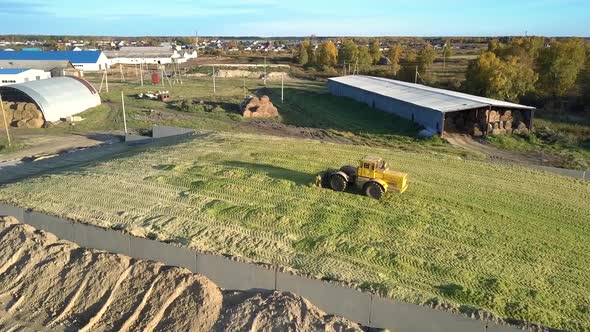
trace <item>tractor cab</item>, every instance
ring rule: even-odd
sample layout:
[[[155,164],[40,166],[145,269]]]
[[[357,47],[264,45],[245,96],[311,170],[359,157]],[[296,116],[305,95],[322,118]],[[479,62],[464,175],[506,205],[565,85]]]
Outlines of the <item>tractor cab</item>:
[[[377,173],[381,173],[389,169],[386,161],[379,157],[366,156],[366,157],[360,160],[359,165],[357,172],[358,175],[364,177],[375,178]]]

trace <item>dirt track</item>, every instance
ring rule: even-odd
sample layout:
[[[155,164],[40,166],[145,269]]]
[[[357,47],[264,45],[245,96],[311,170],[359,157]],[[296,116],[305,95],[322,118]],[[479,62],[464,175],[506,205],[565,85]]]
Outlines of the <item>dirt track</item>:
[[[254,293],[222,291],[206,277],[194,274],[185,269],[165,266],[160,263],[136,260],[126,256],[85,249],[19,222],[11,217],[0,218],[0,331],[40,331],[47,330],[68,331],[72,330],[85,331],[260,331],[280,330],[285,331],[362,331],[358,325],[341,318],[326,315],[306,300],[293,294],[276,292]]]
[[[541,153],[526,153],[503,150],[494,147],[488,144],[483,144],[466,135],[458,134],[449,134],[445,134],[445,139],[451,144],[455,146],[460,147],[471,152],[478,153],[493,160],[514,163],[534,165],[547,166],[550,162],[551,156]]]

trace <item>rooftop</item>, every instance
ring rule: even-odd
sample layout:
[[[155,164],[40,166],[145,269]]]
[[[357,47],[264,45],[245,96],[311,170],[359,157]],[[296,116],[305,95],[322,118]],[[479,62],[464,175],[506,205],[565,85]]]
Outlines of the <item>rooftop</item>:
[[[0,71],[0,75],[14,75],[19,74],[23,72],[27,71],[30,69],[16,68],[1,68]]]
[[[533,107],[482,97],[457,92],[389,79],[359,75],[331,78],[330,80],[388,97],[389,97],[419,106],[442,112],[450,112],[480,108],[491,106],[516,109],[535,109]]]
[[[102,52],[103,51],[16,51],[10,52],[4,51],[0,51],[0,60],[68,60],[73,63],[96,63]]]

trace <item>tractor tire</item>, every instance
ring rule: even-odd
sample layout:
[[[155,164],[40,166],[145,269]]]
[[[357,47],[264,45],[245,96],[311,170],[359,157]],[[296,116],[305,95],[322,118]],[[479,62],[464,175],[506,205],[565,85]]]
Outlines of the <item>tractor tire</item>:
[[[378,200],[382,198],[385,192],[384,188],[379,184],[377,182],[371,181],[373,182],[369,182],[364,186],[363,190],[366,196],[373,198]]]
[[[334,190],[334,191],[341,192],[345,191],[347,187],[347,182],[343,175],[338,174],[334,174],[330,176],[330,188]]]
[[[341,171],[348,175],[350,178],[356,176],[357,168],[357,167],[351,165],[347,165],[340,168],[340,172]]]

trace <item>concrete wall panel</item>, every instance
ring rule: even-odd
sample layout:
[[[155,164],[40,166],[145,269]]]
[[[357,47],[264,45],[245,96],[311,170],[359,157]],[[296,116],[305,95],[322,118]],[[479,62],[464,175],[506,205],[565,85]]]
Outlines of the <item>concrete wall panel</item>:
[[[6,204],[0,203],[0,215],[3,216],[12,216],[16,218],[21,221],[25,220],[24,219],[24,209],[20,208],[21,207],[16,207]]]
[[[497,325],[489,322],[487,330],[485,321],[470,319],[462,315],[450,313],[408,303],[382,298],[374,295],[371,305],[371,325],[375,327],[386,328],[393,332],[414,332],[419,331],[442,332],[452,331],[457,332],[488,331],[486,332],[502,332],[515,331],[514,327]]]
[[[369,324],[369,313],[371,301],[371,295],[349,288],[342,287],[331,283],[292,275],[287,273],[277,272],[277,290],[293,292],[308,299],[315,305],[321,309],[332,314],[340,315],[365,325]]]
[[[25,211],[24,218],[22,221],[36,228],[52,233],[58,237],[62,239],[70,241],[75,242],[74,237],[74,231],[73,224],[68,221],[62,219],[57,217],[51,216],[36,212],[32,211]]]
[[[216,282],[220,287],[231,290],[246,290],[257,289],[274,290],[275,286],[275,271],[266,269],[262,267],[251,264],[233,261],[221,256],[206,254],[198,254],[197,259],[197,272],[206,276]]]
[[[129,235],[121,233],[122,232],[76,223],[74,225],[74,241],[81,246],[103,250],[109,252],[127,255],[130,255],[129,244]]]
[[[185,267],[195,273],[197,272],[196,259],[197,253],[187,248],[178,247],[168,244],[152,240],[130,236],[130,256],[138,259],[158,261],[171,266]]]

